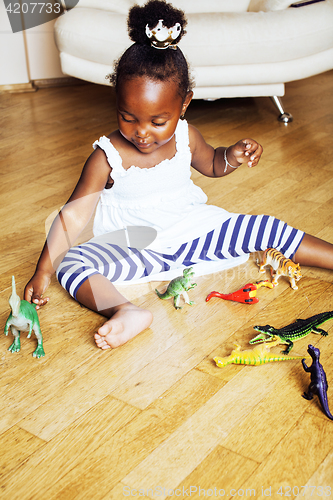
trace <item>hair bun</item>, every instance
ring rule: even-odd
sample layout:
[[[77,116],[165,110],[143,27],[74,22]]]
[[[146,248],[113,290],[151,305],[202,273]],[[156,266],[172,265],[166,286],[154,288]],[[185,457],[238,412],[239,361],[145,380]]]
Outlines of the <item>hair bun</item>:
[[[174,7],[164,0],[150,0],[142,7],[135,5],[130,9],[128,19],[128,27],[129,35],[132,41],[140,44],[151,45],[151,41],[149,37],[148,32],[154,28],[162,21],[165,27],[170,28],[177,25],[177,32],[178,36],[173,40],[173,44],[177,44],[186,32],[184,29],[187,23],[185,15],[183,11]],[[147,26],[149,29],[145,30]]]

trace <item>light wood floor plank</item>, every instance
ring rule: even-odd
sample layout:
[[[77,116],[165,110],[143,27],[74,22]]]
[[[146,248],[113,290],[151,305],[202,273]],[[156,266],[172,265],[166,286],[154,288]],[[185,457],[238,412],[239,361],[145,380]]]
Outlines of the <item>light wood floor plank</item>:
[[[249,485],[257,491],[261,491],[262,485],[266,489],[271,488],[272,498],[279,498],[277,495],[279,489],[284,495],[291,491],[294,486],[298,486],[303,493],[301,486],[305,485],[325,459],[330,451],[333,437],[333,427],[330,420],[317,417],[310,414],[306,414],[297,421],[292,429],[282,437],[272,453],[261,464],[242,487]],[[324,478],[325,484],[329,480],[330,476]],[[317,450],[312,455],[309,450]]]
[[[247,479],[256,469],[258,465],[255,454],[253,454],[254,459],[247,459],[233,451],[227,450],[218,445],[213,451],[186,479],[175,488],[175,493],[178,489],[185,498],[187,493],[192,498],[197,500],[204,497],[220,497],[241,496],[247,497],[251,496],[250,488],[245,488],[243,496],[241,491],[241,487]]]
[[[271,392],[281,376],[288,371],[287,363],[254,367],[246,367],[239,373],[189,419],[123,479],[124,483],[134,488],[139,488],[144,477],[146,484],[159,485],[167,485],[171,488],[176,488],[213,450],[221,440],[257,406],[267,393]],[[167,498],[163,494],[160,498]]]
[[[121,428],[134,418],[139,411],[111,398],[107,398],[98,405],[86,413],[84,417],[71,425],[66,433],[33,454],[18,467],[13,474],[9,473],[2,480],[2,499],[13,499],[13,495],[25,497],[25,490],[27,482],[29,482],[29,498],[52,498],[48,493],[52,486],[60,482],[62,478],[73,471],[80,463],[83,457],[99,449],[100,443],[111,437]],[[30,482],[29,477],[38,470],[38,480]],[[94,465],[91,461],[86,470],[87,474],[89,468]],[[52,479],[48,480],[51,471]]]
[[[329,453],[320,465],[316,471],[313,475],[304,486],[301,490],[301,494],[304,495],[305,500],[313,499],[314,495],[330,497],[332,493],[333,477],[333,453],[329,451]]]
[[[1,451],[0,458],[0,482],[2,477],[14,470],[31,455],[36,451],[44,447],[45,442],[37,437],[13,425],[8,431],[1,434],[0,439],[0,447]]]
[[[92,498],[103,498],[124,476],[132,467],[136,465],[180,425],[184,419],[189,418],[198,408],[221,388],[221,382],[212,380],[209,376],[194,372],[183,379],[180,384],[144,412],[140,412],[125,404],[108,397],[48,443],[45,449],[35,454],[16,471],[15,479],[8,476],[3,481],[5,498],[9,498],[12,491],[22,491],[26,482],[30,470],[38,468],[40,478],[47,478],[51,469],[54,475],[48,486],[41,481],[34,485],[35,498],[44,498],[46,490],[49,498],[69,498],[77,494],[83,498]],[[128,424],[117,431],[115,429],[122,414],[129,415]],[[96,480],[100,486],[96,491]]]

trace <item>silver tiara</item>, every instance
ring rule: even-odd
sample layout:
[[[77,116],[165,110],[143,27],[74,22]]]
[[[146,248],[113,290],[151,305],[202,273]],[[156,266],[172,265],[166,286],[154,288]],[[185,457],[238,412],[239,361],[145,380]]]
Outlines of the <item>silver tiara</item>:
[[[177,23],[173,26],[169,28],[163,24],[163,19],[161,19],[156,26],[152,29],[150,29],[147,23],[145,30],[147,36],[151,41],[151,46],[157,49],[165,49],[170,48],[177,49],[177,44],[173,42],[178,38],[181,32],[181,27],[180,23]]]

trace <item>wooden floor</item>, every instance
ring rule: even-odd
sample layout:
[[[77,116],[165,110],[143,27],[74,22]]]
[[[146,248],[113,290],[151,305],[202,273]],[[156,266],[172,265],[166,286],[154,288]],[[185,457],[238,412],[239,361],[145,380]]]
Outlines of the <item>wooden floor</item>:
[[[205,297],[213,290],[228,293],[260,278],[253,254],[246,264],[229,271],[195,279],[198,285],[189,295],[197,304],[176,311],[170,301],[162,301],[154,294],[154,287],[163,288],[164,282],[120,288],[134,303],[149,308],[154,314],[153,326],[119,349],[103,352],[96,348],[92,336],[104,319],[73,301],[54,279],[49,290],[51,301],[39,312],[46,356],[38,360],[31,356],[37,341],[22,334],[22,351],[13,355],[7,350],[13,339],[0,335],[1,368],[0,465],[1,500],[104,499],[145,496],[152,498],[193,498],[232,496],[282,497],[329,498],[333,484],[333,423],[324,415],[316,397],[310,402],[301,397],[311,380],[299,361],[278,362],[257,367],[241,366],[216,367],[212,357],[229,355],[236,341],[246,350],[256,324],[280,326],[333,308],[332,272],[304,268],[298,291],[293,291],[283,278],[274,290],[263,288],[258,291],[259,304],[246,305],[214,299],[206,304]],[[241,168],[225,179],[213,180],[194,173],[192,178],[207,192],[210,202],[235,212],[272,214],[308,232],[333,242],[333,119],[333,72],[286,85],[285,108],[294,115],[294,121],[287,126],[277,121],[277,113],[269,98],[229,99],[212,102],[193,101],[187,114],[188,121],[198,127],[212,146],[231,144],[244,137],[253,137],[264,145],[264,154],[257,169]],[[114,95],[109,88],[87,84],[78,86],[39,90],[35,93],[0,95],[1,136],[0,151],[1,166],[0,327],[2,331],[9,312],[8,299],[11,293],[11,275],[15,275],[19,294],[32,274],[52,217],[69,195],[96,138],[115,129]],[[329,383],[328,398],[333,413],[333,320],[324,325],[330,334],[325,338],[312,334],[297,342],[292,352],[304,356],[309,342],[318,346]]]

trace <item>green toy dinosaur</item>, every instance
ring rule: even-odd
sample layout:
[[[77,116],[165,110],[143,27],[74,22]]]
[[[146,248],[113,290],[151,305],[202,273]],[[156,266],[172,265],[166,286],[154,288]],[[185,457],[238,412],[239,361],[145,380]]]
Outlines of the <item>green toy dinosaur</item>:
[[[194,275],[193,268],[191,267],[183,270],[183,276],[178,277],[171,280],[165,292],[162,295],[156,288],[155,291],[159,298],[164,299],[168,299],[174,296],[174,305],[175,309],[180,309],[182,308],[179,306],[181,294],[188,305],[194,305],[194,302],[189,300],[188,296],[187,291],[193,288],[198,285],[195,283],[191,283],[191,280]]]
[[[218,367],[223,367],[228,365],[232,363],[235,364],[253,365],[255,366],[265,364],[276,361],[283,361],[300,359],[304,359],[304,356],[287,356],[280,354],[269,353],[269,347],[265,344],[259,345],[252,350],[247,350],[241,351],[241,346],[235,343],[235,348],[228,357],[215,357],[214,360]]]
[[[297,319],[295,322],[280,329],[276,329],[270,325],[262,326],[254,326],[254,329],[261,333],[248,342],[254,344],[262,342],[275,342],[275,345],[280,344],[287,344],[287,348],[282,352],[287,355],[293,347],[293,342],[305,337],[312,332],[326,336],[329,334],[322,329],[318,328],[323,323],[333,318],[333,311],[328,311],[313,316],[306,319]]]
[[[14,336],[14,343],[7,349],[13,353],[19,352],[21,347],[20,340],[20,331],[28,331],[28,338],[30,338],[33,330],[35,334],[38,342],[37,347],[32,356],[39,358],[45,356],[45,353],[43,347],[43,340],[40,327],[39,319],[35,308],[35,304],[32,304],[25,300],[20,300],[20,297],[16,293],[16,289],[14,276],[12,276],[12,294],[9,299],[9,303],[12,311],[6,322],[4,333],[7,337],[9,328]]]

